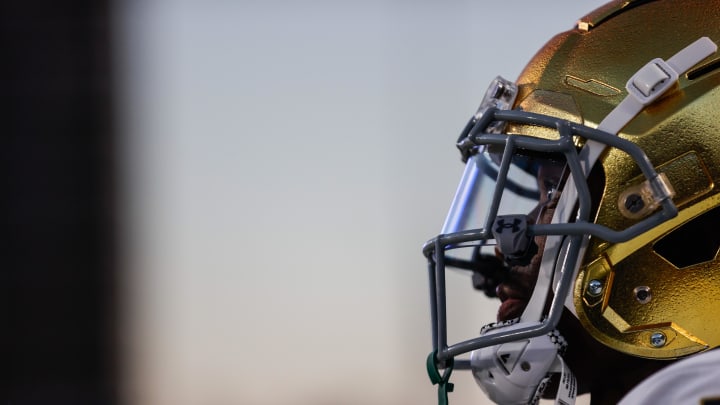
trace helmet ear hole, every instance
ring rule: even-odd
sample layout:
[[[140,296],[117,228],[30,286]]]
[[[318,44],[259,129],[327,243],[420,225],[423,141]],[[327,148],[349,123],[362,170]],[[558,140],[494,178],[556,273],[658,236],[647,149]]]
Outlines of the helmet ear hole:
[[[680,269],[713,260],[720,249],[720,234],[717,230],[717,225],[720,221],[720,207],[717,207],[689,221],[671,232],[656,242],[653,247],[654,252],[674,266]]]
[[[599,163],[594,165],[589,174],[587,180],[591,198],[591,218],[595,217],[598,211],[605,190],[606,180],[605,170],[602,164]]]

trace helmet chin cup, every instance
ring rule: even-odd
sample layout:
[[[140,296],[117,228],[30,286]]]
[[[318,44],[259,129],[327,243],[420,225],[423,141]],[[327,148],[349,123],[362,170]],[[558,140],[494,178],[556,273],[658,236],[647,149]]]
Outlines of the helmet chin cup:
[[[556,330],[551,333],[531,338],[513,341],[494,346],[481,348],[472,352],[470,362],[473,375],[477,383],[490,399],[499,404],[525,404],[537,402],[552,373],[560,370],[555,366],[560,362],[559,355],[563,353],[566,345],[565,341]],[[521,327],[520,324],[511,322],[484,328],[482,335],[487,336],[501,332],[511,332]]]

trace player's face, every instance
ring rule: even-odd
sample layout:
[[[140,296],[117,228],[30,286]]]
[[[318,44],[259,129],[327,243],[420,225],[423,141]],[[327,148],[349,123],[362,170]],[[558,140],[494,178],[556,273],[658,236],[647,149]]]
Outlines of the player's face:
[[[546,235],[535,236],[534,240],[538,247],[538,251],[531,259],[529,264],[512,266],[506,279],[498,285],[496,292],[501,302],[497,315],[497,321],[503,321],[519,317],[527,306],[538,276],[543,251],[545,245]],[[545,164],[540,166],[537,175],[538,189],[541,194],[537,206],[528,214],[533,222],[546,224],[551,222],[559,197],[558,189],[563,173],[563,165]],[[502,251],[497,253],[502,256]]]

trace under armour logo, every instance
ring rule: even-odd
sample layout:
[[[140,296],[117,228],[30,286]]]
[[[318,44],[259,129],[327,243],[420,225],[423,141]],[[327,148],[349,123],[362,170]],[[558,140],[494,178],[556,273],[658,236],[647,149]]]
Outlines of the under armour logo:
[[[528,217],[524,215],[503,215],[497,217],[492,228],[493,235],[497,243],[497,247],[503,254],[505,261],[510,265],[526,265],[530,259],[537,251],[537,247],[532,238],[530,226],[528,222]]]
[[[510,229],[514,233],[519,232],[520,228],[521,221],[518,217],[513,219],[512,223],[507,223],[503,217],[496,222],[496,226],[495,233],[503,233],[505,229]]]

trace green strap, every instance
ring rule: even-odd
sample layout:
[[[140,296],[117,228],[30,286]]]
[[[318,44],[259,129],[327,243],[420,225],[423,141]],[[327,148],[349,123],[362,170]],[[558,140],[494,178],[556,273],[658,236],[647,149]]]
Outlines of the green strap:
[[[454,384],[449,382],[449,380],[454,364],[454,359],[449,359],[443,374],[441,375],[437,367],[436,361],[435,361],[437,352],[433,351],[428,355],[426,362],[426,366],[428,374],[433,385],[438,385],[438,405],[448,405],[448,393],[453,392]]]

